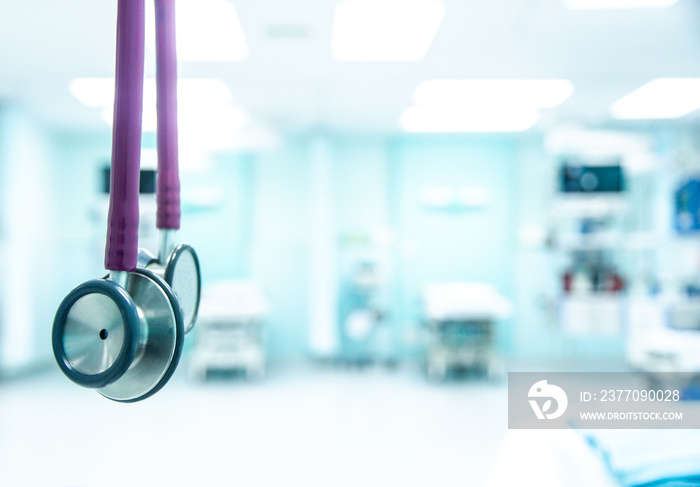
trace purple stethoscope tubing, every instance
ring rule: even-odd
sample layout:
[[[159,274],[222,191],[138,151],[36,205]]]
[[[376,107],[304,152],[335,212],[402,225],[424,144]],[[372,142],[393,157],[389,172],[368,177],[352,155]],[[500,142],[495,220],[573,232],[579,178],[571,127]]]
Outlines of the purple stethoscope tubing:
[[[145,0],[119,0],[117,28],[117,46],[115,80],[115,95],[111,170],[112,176],[110,194],[107,239],[105,254],[105,269],[112,271],[132,271],[137,267],[139,213],[138,204],[143,102],[143,87],[145,44]],[[158,156],[157,191],[157,228],[177,230],[180,226],[180,187],[178,165],[177,122],[177,75],[174,0],[155,0],[156,24],[156,73],[158,130],[157,134]]]
[[[181,218],[180,186],[178,160],[177,74],[175,0],[155,0],[156,46],[156,66],[158,171],[157,176],[157,218],[156,225],[160,232],[160,244],[157,258],[152,259],[148,252],[144,252],[144,267],[151,267],[157,272],[161,272],[164,279],[172,288],[178,298],[185,317],[185,333],[189,332],[195,324],[201,295],[201,277],[198,256],[190,245],[183,243],[173,246],[172,235],[180,228]]]
[[[110,191],[108,225],[105,253],[105,269],[112,271],[122,271],[133,272],[137,266],[139,211],[139,183],[142,129],[145,34],[145,0],[119,0],[118,7],[115,82],[115,92]]]
[[[180,187],[178,163],[177,87],[176,33],[175,28],[175,0],[155,0],[156,40],[156,56],[157,130],[158,166],[157,177],[157,228],[163,230],[178,230],[180,226]]]

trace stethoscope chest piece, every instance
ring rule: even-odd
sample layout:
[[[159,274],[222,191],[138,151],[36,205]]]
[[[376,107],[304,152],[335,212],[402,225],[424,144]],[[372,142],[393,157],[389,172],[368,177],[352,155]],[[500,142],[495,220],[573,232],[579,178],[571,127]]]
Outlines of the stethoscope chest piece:
[[[185,333],[189,332],[195,324],[198,312],[201,293],[201,278],[199,261],[196,253],[190,245],[183,243],[177,246],[171,253],[164,270],[164,279],[171,287],[180,302],[183,314],[185,326]]]
[[[185,333],[189,333],[194,326],[197,318],[201,294],[201,276],[199,260],[193,247],[185,243],[181,243],[170,252],[164,265],[154,256],[146,250],[140,248],[138,258],[138,265],[151,271],[163,278],[170,287],[177,298],[183,314]]]
[[[142,268],[128,274],[124,287],[106,279],[93,280],[78,287],[62,303],[55,318],[53,332],[54,353],[59,366],[70,379],[83,386],[94,388],[105,397],[122,402],[134,402],[147,398],[162,388],[175,371],[181,355],[184,336],[183,318],[175,297],[165,282],[150,271]]]

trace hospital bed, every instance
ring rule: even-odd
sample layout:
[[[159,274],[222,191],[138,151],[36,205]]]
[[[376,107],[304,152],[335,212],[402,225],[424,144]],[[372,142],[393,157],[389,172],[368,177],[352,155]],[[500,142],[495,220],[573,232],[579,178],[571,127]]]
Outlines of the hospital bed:
[[[443,380],[451,369],[484,369],[490,377],[499,376],[501,368],[494,349],[495,331],[495,322],[509,316],[512,311],[512,306],[509,300],[499,294],[494,286],[488,284],[465,282],[439,282],[426,285],[422,295],[424,316],[428,331],[428,343],[426,353],[426,372],[431,380]]]
[[[628,362],[637,369],[649,372],[693,372],[700,373],[700,305],[700,299],[683,299],[678,297],[669,299],[631,299],[629,309],[629,325],[626,346]]]
[[[189,373],[191,377],[205,379],[209,372],[220,371],[228,372],[237,371],[244,372],[247,378],[260,379],[264,377],[266,365],[265,339],[263,323],[268,310],[268,303],[261,286],[254,281],[227,281],[209,285],[203,293],[196,332],[195,347],[189,361]]]

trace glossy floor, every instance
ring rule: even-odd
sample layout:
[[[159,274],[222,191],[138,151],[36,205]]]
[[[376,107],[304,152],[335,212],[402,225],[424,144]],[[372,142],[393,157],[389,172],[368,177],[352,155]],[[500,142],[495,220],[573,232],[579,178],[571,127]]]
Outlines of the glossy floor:
[[[271,368],[268,379],[257,383],[219,379],[202,383],[190,382],[180,369],[162,392],[139,404],[118,404],[100,397],[96,392],[75,386],[55,371],[26,379],[0,383],[0,485],[4,487],[47,487],[274,486],[293,485],[316,486],[380,486],[399,485],[480,486],[485,480],[507,431],[507,405],[505,384],[496,385],[472,380],[430,385],[418,371],[412,369],[351,371],[296,366]]]

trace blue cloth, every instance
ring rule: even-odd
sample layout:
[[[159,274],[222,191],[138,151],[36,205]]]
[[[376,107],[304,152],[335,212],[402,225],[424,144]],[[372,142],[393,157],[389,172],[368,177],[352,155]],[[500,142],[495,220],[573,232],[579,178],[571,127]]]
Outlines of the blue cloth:
[[[700,486],[700,477],[695,476],[693,477],[689,477],[684,479],[668,480],[646,484],[639,487],[695,487]]]
[[[700,430],[650,430],[599,430],[583,431],[587,441],[602,458],[623,486],[628,487],[636,486],[653,487],[675,487],[700,486]]]

